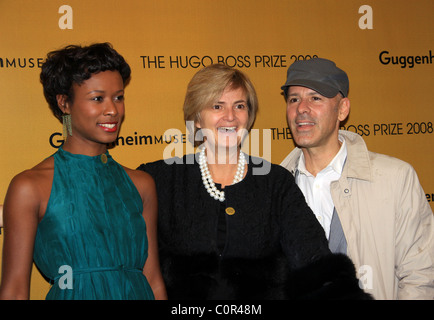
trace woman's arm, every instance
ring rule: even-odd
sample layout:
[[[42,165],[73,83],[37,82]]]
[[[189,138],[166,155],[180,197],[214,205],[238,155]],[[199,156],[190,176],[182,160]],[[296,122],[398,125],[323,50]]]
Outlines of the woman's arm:
[[[167,299],[166,289],[161,272],[158,251],[157,225],[158,211],[158,206],[156,188],[153,178],[148,173],[137,170],[129,176],[134,176],[132,179],[136,186],[143,200],[143,216],[146,222],[148,242],[148,256],[143,271],[154,293],[155,299],[160,300]]]
[[[29,299],[31,273],[33,261],[33,253],[34,241],[38,224],[39,206],[40,201],[37,189],[37,183],[32,180],[32,175],[25,171],[14,178],[10,184],[6,196],[3,209],[4,223],[4,236],[2,266],[2,281],[0,287],[0,299]]]

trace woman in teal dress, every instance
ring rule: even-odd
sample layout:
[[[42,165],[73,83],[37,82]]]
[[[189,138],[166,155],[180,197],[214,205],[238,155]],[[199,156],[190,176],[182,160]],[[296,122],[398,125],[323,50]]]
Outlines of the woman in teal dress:
[[[156,229],[157,211],[156,191],[153,179],[146,173],[126,168],[117,163],[107,151],[107,144],[116,140],[124,114],[124,87],[130,77],[130,68],[123,58],[106,42],[85,47],[71,46],[49,53],[42,67],[41,76],[45,96],[54,115],[63,122],[66,140],[56,153],[29,170],[23,172],[14,177],[8,189],[4,205],[4,238],[2,280],[0,288],[0,299],[29,299],[31,271],[33,261],[52,285],[46,299],[166,299],[166,293],[159,266]]]

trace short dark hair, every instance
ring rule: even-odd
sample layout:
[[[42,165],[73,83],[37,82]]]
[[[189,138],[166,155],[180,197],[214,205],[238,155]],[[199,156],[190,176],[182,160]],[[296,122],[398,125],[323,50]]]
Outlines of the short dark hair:
[[[58,106],[56,95],[67,95],[67,101],[71,102],[74,100],[72,87],[74,83],[80,85],[83,81],[87,80],[94,74],[105,71],[119,71],[125,86],[129,80],[131,73],[130,67],[123,57],[114,49],[110,43],[96,43],[89,46],[69,45],[62,49],[49,52],[46,59],[41,68],[40,80],[43,86],[44,95],[55,117],[60,120],[63,113]]]

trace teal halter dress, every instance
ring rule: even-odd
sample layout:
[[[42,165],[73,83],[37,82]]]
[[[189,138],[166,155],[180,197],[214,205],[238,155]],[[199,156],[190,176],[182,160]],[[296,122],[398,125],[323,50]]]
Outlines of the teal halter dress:
[[[142,271],[148,255],[148,243],[145,222],[142,215],[143,208],[141,198],[135,186],[123,168],[107,153],[93,157],[69,153],[61,148],[54,154],[54,176],[50,197],[44,217],[38,225],[34,249],[34,261],[38,268],[52,284],[46,299],[75,299],[90,300],[101,299],[105,300],[138,299],[155,299],[152,290]]]

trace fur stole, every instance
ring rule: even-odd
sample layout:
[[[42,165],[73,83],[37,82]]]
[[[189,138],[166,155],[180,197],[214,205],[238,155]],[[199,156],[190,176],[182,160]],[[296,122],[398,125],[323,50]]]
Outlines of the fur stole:
[[[163,276],[165,281],[169,299],[186,300],[190,299],[197,300],[271,300],[294,299],[372,299],[369,295],[359,288],[353,264],[347,256],[338,254],[332,254],[322,257],[302,268],[291,271],[285,257],[281,254],[254,259],[238,258],[221,258],[214,254],[202,254],[194,256],[168,255],[164,253],[160,255]]]

